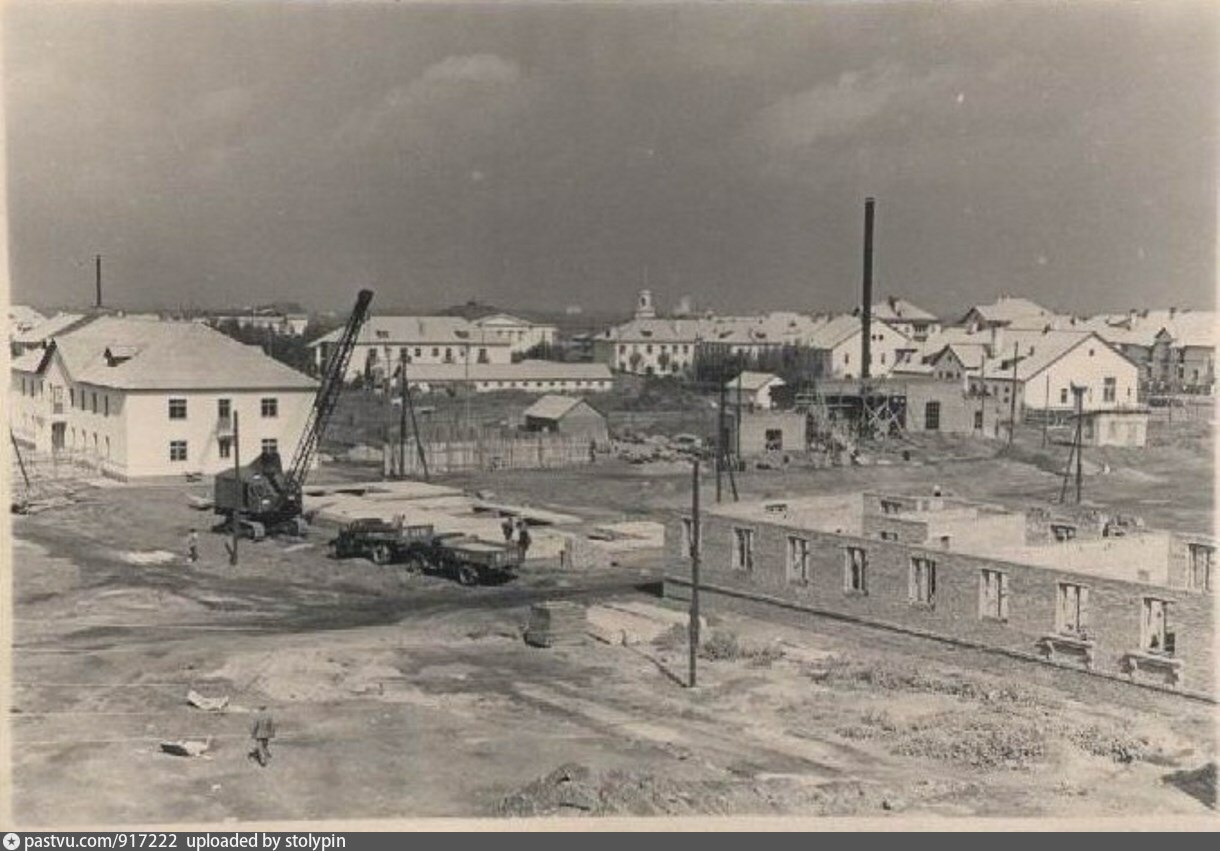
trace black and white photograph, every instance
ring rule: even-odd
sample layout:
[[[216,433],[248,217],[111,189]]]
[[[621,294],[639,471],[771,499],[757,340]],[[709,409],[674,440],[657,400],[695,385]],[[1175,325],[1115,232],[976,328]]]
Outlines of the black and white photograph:
[[[534,830],[925,829],[1217,828],[1215,408],[1220,8],[1211,0],[674,2],[424,2],[420,0],[11,0],[0,7],[4,240],[8,529],[0,538],[0,831],[309,828]]]

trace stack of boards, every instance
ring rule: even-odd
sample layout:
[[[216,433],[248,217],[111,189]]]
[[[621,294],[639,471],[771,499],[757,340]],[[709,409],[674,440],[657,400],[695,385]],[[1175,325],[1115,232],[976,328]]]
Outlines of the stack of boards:
[[[584,642],[588,627],[585,607],[579,603],[548,601],[531,606],[529,622],[524,636],[527,643],[539,647],[548,647],[580,644]]]

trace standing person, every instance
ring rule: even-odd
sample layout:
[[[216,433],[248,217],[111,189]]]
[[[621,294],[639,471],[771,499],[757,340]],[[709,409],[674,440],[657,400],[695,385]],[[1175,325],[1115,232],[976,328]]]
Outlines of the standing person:
[[[198,545],[199,541],[196,529],[192,527],[189,531],[187,540],[188,558],[191,563],[196,563],[199,557],[198,550]]]
[[[269,741],[275,737],[275,724],[265,705],[260,705],[251,730],[251,735],[255,742],[255,746],[249,756],[259,762],[260,766],[264,767],[270,762]]]
[[[526,525],[522,522],[518,535],[518,544],[521,554],[522,561],[525,560],[531,541],[528,529]]]
[[[506,515],[501,525],[503,535],[506,542],[510,542],[512,540],[514,529],[514,524],[512,518]]]

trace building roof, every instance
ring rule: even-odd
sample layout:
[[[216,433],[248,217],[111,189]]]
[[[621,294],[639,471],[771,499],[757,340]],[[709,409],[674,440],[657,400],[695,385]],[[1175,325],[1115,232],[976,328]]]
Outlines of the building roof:
[[[1020,297],[1002,296],[993,303],[985,305],[974,305],[966,315],[966,319],[975,313],[985,322],[1001,324],[1007,324],[1022,321],[1031,321],[1039,317],[1047,317],[1054,316],[1053,312],[1025,298]]]
[[[568,363],[540,360],[524,360],[516,363],[500,364],[460,364],[432,363],[408,364],[406,377],[411,382],[509,381],[567,380],[610,381],[612,377],[609,367],[601,363]]]
[[[12,337],[14,342],[24,344],[37,344],[45,341],[80,323],[88,322],[92,317],[76,313],[59,313]]]
[[[984,364],[983,378],[995,380],[1011,380],[1013,376],[1013,349],[1015,344],[1017,352],[1016,377],[1017,381],[1026,381],[1038,375],[1044,370],[1080,345],[1089,340],[1105,347],[1136,368],[1135,364],[1096,333],[1084,331],[1063,331],[1025,332],[1009,330],[1004,337],[1004,345],[1000,347],[996,357],[988,359]]]
[[[14,330],[21,331],[30,328],[44,321],[45,317],[35,309],[24,305],[10,305],[8,309],[8,317],[11,335]]]
[[[369,317],[362,327],[357,338],[357,344],[398,346],[411,345],[458,345],[471,344],[483,346],[510,345],[508,341],[489,333],[473,321],[457,316],[407,316],[379,315]],[[337,342],[345,329],[339,328],[311,342],[310,347]]]
[[[831,318],[817,327],[807,340],[807,345],[816,349],[831,349],[851,339],[862,332],[862,316],[851,314],[842,314]],[[901,338],[907,339],[907,335],[880,319],[873,319],[871,324],[883,326]]]
[[[40,371],[49,354],[49,348],[37,347],[26,351],[11,360],[10,365],[11,370],[24,372],[35,373]]]
[[[291,389],[311,390],[318,385],[313,379],[267,356],[256,346],[247,346],[207,326],[191,322],[179,322],[104,316],[53,338],[52,342],[71,378],[77,382],[129,390],[196,390]]]
[[[872,316],[889,322],[936,321],[937,317],[904,298],[892,296],[884,300],[872,305]]]
[[[559,420],[585,401],[580,397],[556,395],[547,395],[540,398],[524,411],[524,416],[528,418],[551,420]]]
[[[743,391],[756,392],[771,385],[782,386],[786,384],[782,378],[771,373],[748,371],[742,371],[740,375],[726,382],[726,387],[732,389],[740,386]]]

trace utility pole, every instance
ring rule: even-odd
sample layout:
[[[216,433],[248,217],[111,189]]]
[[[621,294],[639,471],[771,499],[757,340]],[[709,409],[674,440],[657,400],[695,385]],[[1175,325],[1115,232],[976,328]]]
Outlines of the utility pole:
[[[735,428],[734,437],[734,459],[736,463],[741,457],[741,435],[742,413],[742,375],[744,371],[744,358],[739,357],[739,369],[737,377],[736,392]]]
[[[407,408],[406,375],[406,351],[404,347],[400,352],[399,379],[400,402],[399,431],[399,446],[398,450],[399,464],[399,477],[405,477],[405,456]]]
[[[1017,389],[1017,376],[1018,344],[1014,342],[1014,350],[1012,370],[1010,414],[1010,428],[1008,438],[1008,445],[1012,447],[1015,433],[1016,421]]]
[[[1050,416],[1050,376],[1048,371],[1046,378],[1044,409],[1044,413],[1042,427],[1042,436],[1041,447],[1045,448],[1048,438],[1048,424]]]
[[[720,503],[722,499],[722,472],[724,467],[725,449],[725,419],[726,391],[724,379],[724,371],[722,367],[718,372],[719,395],[718,410],[718,420],[716,454],[716,502]]]
[[[238,413],[235,409],[232,413],[233,427],[233,436],[232,440],[235,477],[235,483],[239,493],[238,505],[244,502],[244,485],[241,476],[239,430]],[[235,508],[230,520],[232,532],[232,540],[228,548],[230,565],[235,567],[238,563],[238,550],[240,534],[240,508]]]
[[[987,386],[985,380],[985,366],[986,356],[984,351],[980,351],[979,380],[979,391],[980,404],[979,408],[980,418],[980,436],[985,436],[985,403],[987,391]]]
[[[1083,415],[1083,398],[1085,391],[1085,387],[1072,386],[1075,397],[1076,418],[1077,418],[1075,437],[1076,466],[1075,475],[1076,504],[1080,504],[1082,500],[1082,437]]]
[[[689,613],[689,687],[694,688],[697,683],[697,655],[700,642],[699,583],[701,526],[699,493],[700,489],[700,462],[696,457],[693,461],[692,476],[692,514],[690,538],[691,572],[691,591]]]

